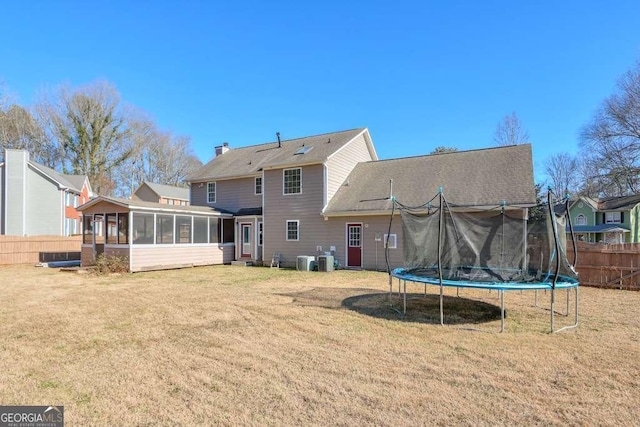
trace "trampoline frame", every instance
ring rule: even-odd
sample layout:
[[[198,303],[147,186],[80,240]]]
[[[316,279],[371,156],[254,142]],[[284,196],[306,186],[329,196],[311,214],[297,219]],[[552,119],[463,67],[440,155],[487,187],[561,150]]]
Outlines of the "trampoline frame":
[[[401,283],[403,284],[403,315],[406,315],[407,296],[406,281],[425,284],[425,297],[427,293],[427,285],[440,286],[440,323],[444,327],[444,287],[455,287],[459,297],[459,288],[468,288],[496,290],[500,293],[501,323],[500,332],[504,332],[505,324],[505,291],[520,290],[535,290],[535,306],[538,307],[538,290],[551,291],[550,312],[550,329],[552,333],[578,327],[579,313],[579,281],[572,278],[555,274],[549,282],[549,275],[543,282],[485,282],[479,281],[443,279],[442,259],[443,219],[445,203],[442,186],[438,195],[425,205],[429,206],[434,199],[439,196],[439,207],[437,268],[438,279],[404,273],[410,270],[403,268],[390,269],[388,250],[388,241],[385,255],[389,277],[389,297],[392,293],[393,276],[399,279],[398,289],[399,295]],[[567,298],[566,317],[570,312],[570,290],[575,288],[575,316],[574,323],[555,330],[555,289],[567,289]],[[574,251],[573,263],[569,265],[573,269],[577,262],[577,248],[570,215],[567,215]],[[556,221],[551,221],[554,238],[555,253],[561,254]],[[390,181],[390,198],[393,202],[389,230],[390,235],[394,212],[397,201],[393,195],[393,183]],[[547,195],[548,213],[551,217],[555,215],[552,204],[552,192],[550,186]],[[560,271],[560,255],[555,257],[555,272]],[[565,196],[565,213],[569,212],[569,195]],[[506,204],[503,200],[503,209]]]
[[[391,297],[393,292],[392,285],[392,277],[398,278],[398,295],[403,294],[403,315],[406,315],[407,301],[407,290],[406,281],[425,284],[425,297],[427,293],[427,285],[439,286],[440,290],[440,325],[446,326],[444,322],[444,287],[456,288],[459,296],[459,289],[466,288],[496,290],[500,296],[501,320],[500,333],[505,331],[505,300],[504,295],[505,291],[526,290],[535,290],[535,306],[538,307],[538,290],[551,291],[550,324],[550,329],[552,333],[574,328],[578,326],[579,318],[578,310],[579,296],[579,282],[560,276],[562,280],[556,281],[555,285],[551,282],[520,283],[512,282],[481,282],[446,280],[435,279],[406,274],[407,270],[403,268],[396,268],[390,272],[389,293]],[[574,323],[555,330],[555,289],[567,289],[567,303],[565,317],[570,315],[570,290],[575,289],[574,308]]]

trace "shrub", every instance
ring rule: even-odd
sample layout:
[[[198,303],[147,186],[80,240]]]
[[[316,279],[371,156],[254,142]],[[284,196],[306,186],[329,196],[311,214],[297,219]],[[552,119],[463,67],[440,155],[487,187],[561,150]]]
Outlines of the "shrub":
[[[100,275],[104,275],[114,273],[125,273],[129,272],[129,258],[126,256],[111,256],[107,257],[103,253],[96,258],[95,269],[96,274]]]

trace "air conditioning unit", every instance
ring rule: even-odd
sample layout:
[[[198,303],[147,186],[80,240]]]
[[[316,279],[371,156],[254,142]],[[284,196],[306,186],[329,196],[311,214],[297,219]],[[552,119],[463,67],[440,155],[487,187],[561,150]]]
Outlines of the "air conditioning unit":
[[[334,257],[330,255],[323,255],[318,257],[318,271],[325,272],[335,271],[334,270]]]
[[[300,271],[310,271],[311,269],[311,265],[315,258],[314,256],[298,256],[297,259],[297,270]]]

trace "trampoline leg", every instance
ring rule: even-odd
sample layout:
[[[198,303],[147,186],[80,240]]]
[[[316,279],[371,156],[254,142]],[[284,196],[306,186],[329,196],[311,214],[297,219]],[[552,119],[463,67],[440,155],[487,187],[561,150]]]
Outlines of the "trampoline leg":
[[[426,299],[427,296],[427,285],[425,282],[424,287],[424,295]]]
[[[407,280],[403,281],[404,286],[404,290],[403,307],[403,314],[406,315],[407,296],[406,293],[406,281]]]
[[[505,305],[504,290],[500,290],[501,306],[501,328],[500,333],[504,332],[505,320]]]
[[[456,287],[456,296],[459,297],[459,287]]]
[[[555,289],[552,289],[551,292],[551,331],[552,333],[555,332],[554,323],[555,300]]]
[[[440,284],[440,315],[441,325],[444,326],[444,322],[443,305],[443,286],[444,285]]]

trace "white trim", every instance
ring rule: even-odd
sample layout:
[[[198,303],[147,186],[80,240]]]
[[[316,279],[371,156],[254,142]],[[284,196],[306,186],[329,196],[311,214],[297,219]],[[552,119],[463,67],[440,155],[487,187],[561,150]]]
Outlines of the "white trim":
[[[288,168],[282,169],[282,196],[298,195],[303,193],[303,186],[302,167],[295,167],[293,168]],[[293,170],[297,170],[296,169],[300,171],[299,177],[300,191],[296,193],[285,193],[285,171]]]
[[[360,234],[360,244],[361,242],[360,248],[361,252],[360,256],[361,260],[359,268],[360,267],[361,269],[364,264],[364,252],[363,248],[364,240],[364,227],[362,222],[352,221],[346,221],[345,224],[345,268],[351,267],[349,265],[349,258],[348,254],[349,246],[349,225],[359,225],[361,229]]]
[[[133,211],[130,210],[128,213],[128,236],[129,234],[128,240],[128,244],[130,248],[129,251],[129,271],[131,272],[133,265],[133,251],[130,246],[133,246]]]
[[[321,213],[325,213],[324,212],[327,207],[328,201],[328,168],[326,162],[322,164],[323,168],[323,207],[321,211]]]
[[[299,241],[300,239],[300,220],[286,220],[285,225],[285,241]],[[297,224],[296,229],[297,233],[297,238],[295,239],[289,239],[288,230],[288,226],[290,222],[294,222]]]
[[[254,195],[261,195],[264,193],[263,184],[264,182],[263,177],[254,177]],[[261,192],[259,193],[256,192],[257,182],[258,179],[260,179],[260,186]]]
[[[388,235],[389,237],[389,242],[390,244],[388,248],[391,249],[397,249],[397,234],[395,233],[387,234],[389,233],[384,233],[383,236],[383,248],[386,248],[387,238]]]
[[[211,204],[216,203],[217,197],[217,186],[216,181],[206,182],[206,199],[208,204]],[[210,200],[209,196],[210,196],[209,185],[213,184],[214,188],[213,194],[214,196],[213,200]]]

